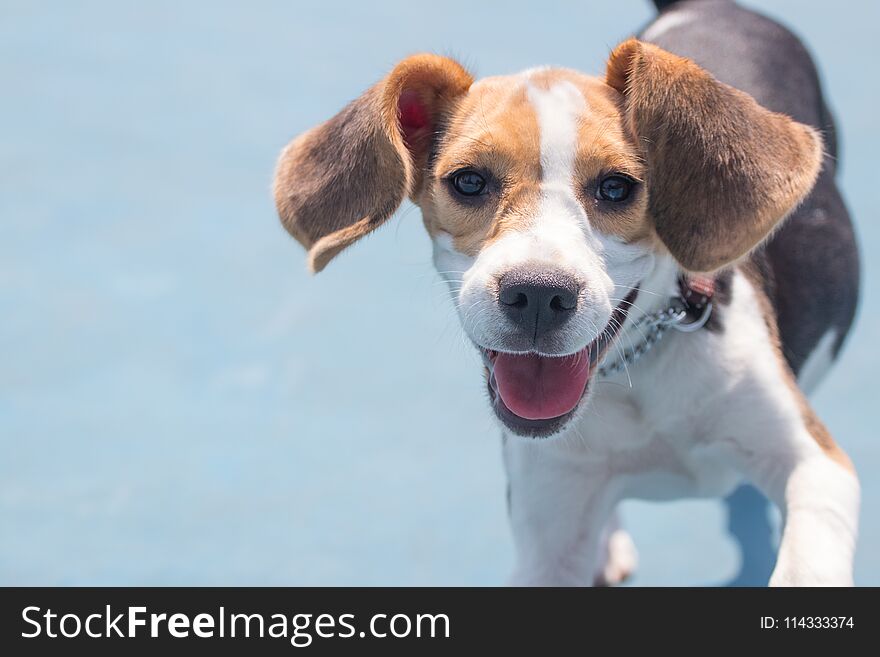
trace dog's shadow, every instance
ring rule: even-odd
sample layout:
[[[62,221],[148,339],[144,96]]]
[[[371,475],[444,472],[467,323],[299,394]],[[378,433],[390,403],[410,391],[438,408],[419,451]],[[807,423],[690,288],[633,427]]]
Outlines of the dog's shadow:
[[[774,528],[770,518],[771,504],[757,489],[749,485],[743,485],[738,488],[724,500],[728,516],[728,531],[738,546],[741,558],[740,570],[732,579],[721,585],[735,587],[766,586],[776,561],[776,548],[774,536]]]

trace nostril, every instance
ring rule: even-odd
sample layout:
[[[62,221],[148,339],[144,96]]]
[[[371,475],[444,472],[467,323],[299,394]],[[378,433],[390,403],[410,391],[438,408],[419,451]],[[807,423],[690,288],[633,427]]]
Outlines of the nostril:
[[[562,295],[554,295],[549,304],[552,310],[556,312],[564,312],[573,310],[576,306],[576,297],[571,294],[566,294]]]
[[[528,296],[521,286],[515,285],[501,287],[499,295],[499,299],[502,304],[518,309],[525,309],[529,304]]]

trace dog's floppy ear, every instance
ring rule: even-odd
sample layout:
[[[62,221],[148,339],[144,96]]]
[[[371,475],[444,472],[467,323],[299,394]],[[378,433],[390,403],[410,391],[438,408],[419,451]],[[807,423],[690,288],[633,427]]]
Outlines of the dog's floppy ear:
[[[329,120],[294,139],[281,154],[275,175],[274,192],[277,209],[284,227],[309,250],[309,268],[315,272],[320,271],[339,252],[380,225],[394,213],[407,195],[414,196],[419,188],[433,137],[455,100],[468,91],[473,79],[463,67],[451,59],[431,54],[411,56],[398,64],[388,76]]]
[[[710,272],[740,258],[761,242],[810,192],[822,165],[822,141],[816,131],[785,116],[765,110],[750,96],[720,82],[691,61],[632,38],[614,49],[607,66],[606,82],[623,95],[625,127],[638,142],[647,165],[649,208],[658,236],[681,265],[691,271]]]

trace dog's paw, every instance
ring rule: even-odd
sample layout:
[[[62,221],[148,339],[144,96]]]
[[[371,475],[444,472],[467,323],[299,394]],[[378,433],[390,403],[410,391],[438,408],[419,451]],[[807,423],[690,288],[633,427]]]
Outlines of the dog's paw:
[[[638,554],[632,538],[625,530],[617,528],[609,534],[605,544],[604,557],[604,563],[601,563],[594,580],[594,586],[612,586],[620,584],[627,580],[636,570],[638,563]]]
[[[769,587],[852,587],[854,583],[851,568],[846,564],[836,568],[823,563],[821,568],[813,564],[797,564],[787,563],[778,565],[771,576],[769,583]]]

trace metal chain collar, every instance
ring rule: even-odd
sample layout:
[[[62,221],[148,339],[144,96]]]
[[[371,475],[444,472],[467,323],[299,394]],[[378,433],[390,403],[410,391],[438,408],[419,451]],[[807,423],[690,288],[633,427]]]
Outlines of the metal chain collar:
[[[676,299],[670,307],[642,316],[633,324],[632,329],[639,330],[642,335],[642,341],[634,347],[622,348],[622,356],[609,363],[600,366],[598,372],[602,377],[619,372],[634,363],[652,348],[670,328],[686,333],[693,332],[703,327],[707,322],[712,311],[712,301],[707,302],[698,319],[692,322],[684,323],[688,316],[687,307],[681,299]]]

